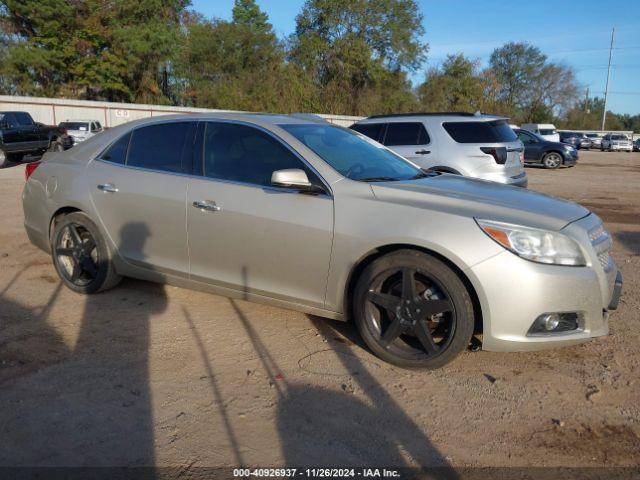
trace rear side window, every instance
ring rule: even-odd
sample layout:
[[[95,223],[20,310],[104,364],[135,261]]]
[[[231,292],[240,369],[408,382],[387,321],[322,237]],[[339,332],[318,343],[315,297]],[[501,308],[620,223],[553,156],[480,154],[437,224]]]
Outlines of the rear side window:
[[[419,145],[428,144],[430,141],[429,137],[422,123],[416,122],[406,122],[394,123],[396,122],[388,124],[384,142],[385,146]]]
[[[556,130],[552,129],[539,129],[539,133],[542,135],[553,135],[557,133]]]
[[[447,122],[443,123],[443,127],[452,138],[458,143],[488,143],[509,142],[516,141],[517,137],[514,131],[509,126],[506,121],[500,120],[499,121],[481,122]]]
[[[269,135],[255,128],[237,124],[207,122],[204,136],[204,175],[208,177],[270,187],[272,174],[275,170],[288,169],[304,169],[312,183],[316,183],[316,177],[306,167],[302,161],[280,142]]]
[[[24,112],[17,112],[16,111],[15,116],[19,125],[33,125],[33,121],[30,115]]]
[[[173,123],[158,124],[140,128],[133,131],[127,159],[127,165],[161,171],[179,173],[191,173],[191,152],[195,127],[195,122],[171,122]]]
[[[125,164],[126,160],[127,151],[130,141],[131,133],[129,132],[114,143],[101,155],[100,159],[110,162],[115,163],[121,164]]]
[[[350,128],[376,141],[380,141],[383,128],[385,124],[379,124],[372,123],[370,124],[353,124]]]

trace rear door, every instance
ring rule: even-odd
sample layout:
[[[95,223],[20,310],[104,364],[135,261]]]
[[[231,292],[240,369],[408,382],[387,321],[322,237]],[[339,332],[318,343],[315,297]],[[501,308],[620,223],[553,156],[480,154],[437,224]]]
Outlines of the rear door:
[[[435,157],[431,140],[426,128],[422,122],[389,122],[383,140],[383,144],[405,158],[409,159],[418,165],[423,168],[429,168],[435,165]]]
[[[90,192],[102,226],[125,260],[137,266],[168,274],[188,277],[188,264],[185,201],[188,179],[192,166],[193,145],[196,123],[188,121],[175,121],[143,126],[135,129],[114,142],[100,157],[89,164],[88,171]]]
[[[303,169],[312,183],[323,185],[318,175],[292,149],[268,132],[254,126],[230,122],[207,122],[203,137],[204,149],[198,148],[198,162],[202,161],[201,178],[191,178],[187,199],[188,232],[191,270],[191,278],[235,290],[286,300],[323,308],[333,235],[333,199],[329,194],[309,195],[271,185],[271,174],[276,170],[292,168]],[[210,208],[200,208],[204,203]]]

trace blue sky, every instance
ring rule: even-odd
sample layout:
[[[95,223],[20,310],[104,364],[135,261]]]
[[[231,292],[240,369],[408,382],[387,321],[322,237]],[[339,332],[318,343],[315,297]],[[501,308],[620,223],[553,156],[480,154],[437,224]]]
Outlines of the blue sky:
[[[527,41],[538,47],[553,61],[566,63],[573,66],[584,89],[589,88],[591,96],[604,96],[609,45],[612,26],[616,28],[609,92],[608,109],[618,113],[640,114],[640,0],[613,1],[609,0],[552,1],[540,0],[528,2],[517,0],[416,0],[424,16],[425,41],[429,43],[428,61],[421,70],[412,76],[414,82],[421,81],[427,68],[442,62],[448,53],[462,53],[469,57],[479,59],[484,66],[493,49],[509,41]],[[279,37],[292,33],[295,27],[295,19],[305,0],[256,0],[261,8],[267,13]],[[192,0],[193,8],[208,17],[230,19],[233,0]]]

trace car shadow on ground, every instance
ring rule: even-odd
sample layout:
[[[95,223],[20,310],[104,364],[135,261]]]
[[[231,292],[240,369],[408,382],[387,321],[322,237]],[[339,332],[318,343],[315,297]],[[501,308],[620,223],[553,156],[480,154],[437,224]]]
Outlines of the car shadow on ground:
[[[614,238],[626,247],[630,251],[632,255],[640,256],[640,231],[623,231],[619,232],[614,232]]]
[[[57,303],[63,284],[57,281],[47,303],[42,308],[27,308],[10,299],[11,289],[18,286],[17,277],[0,291],[0,310],[3,320],[0,332],[6,341],[0,342],[0,359],[3,367],[8,364],[14,368],[0,370],[0,388],[8,382],[20,382],[3,393],[2,402],[6,410],[0,416],[3,427],[3,446],[0,450],[0,466],[155,466],[153,417],[149,381],[149,335],[151,318],[166,309],[167,299],[163,285],[125,279],[122,286],[103,293],[77,297],[84,304],[76,344],[60,337],[47,321],[52,308],[61,308]],[[120,236],[135,239],[143,245],[149,232],[142,223],[124,227]],[[24,326],[13,332],[10,322],[30,322],[26,335]],[[139,472],[141,478],[153,478],[156,472],[151,468]]]

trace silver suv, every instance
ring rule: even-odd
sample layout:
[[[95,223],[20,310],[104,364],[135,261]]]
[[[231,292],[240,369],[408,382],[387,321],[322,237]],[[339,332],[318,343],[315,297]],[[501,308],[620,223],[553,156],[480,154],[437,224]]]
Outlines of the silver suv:
[[[526,187],[528,182],[524,167],[524,152],[522,144],[508,124],[508,118],[499,116],[465,113],[421,113],[417,114],[401,114],[373,116],[355,123],[351,128],[383,144],[392,150],[423,168],[435,171],[464,175],[511,185]]]

